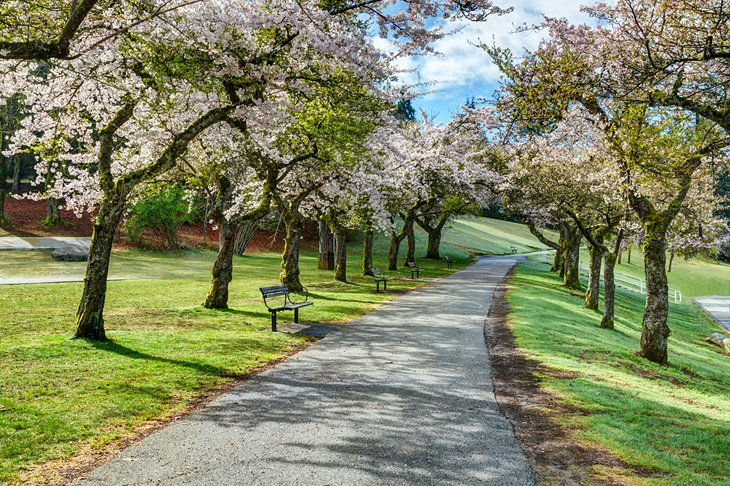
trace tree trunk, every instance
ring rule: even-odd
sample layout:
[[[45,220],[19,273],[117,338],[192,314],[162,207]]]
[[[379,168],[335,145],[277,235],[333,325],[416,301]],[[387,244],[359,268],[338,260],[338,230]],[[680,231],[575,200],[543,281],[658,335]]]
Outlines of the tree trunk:
[[[400,244],[403,238],[393,230],[391,233],[391,238],[387,264],[387,269],[391,271],[397,270],[397,261],[399,250]]]
[[[110,199],[106,197],[102,200],[94,225],[82,297],[78,308],[76,322],[77,328],[74,338],[85,338],[95,340],[106,340],[103,315],[110,258],[115,232],[124,212],[126,195]]]
[[[604,311],[600,327],[607,329],[614,329],[615,299],[615,266],[621,255],[621,247],[623,240],[624,230],[620,229],[617,234],[614,243],[613,251],[606,251],[604,259]]]
[[[233,259],[235,243],[235,233],[230,223],[222,211],[218,211],[217,223],[219,230],[219,247],[217,256],[212,271],[212,280],[206,297],[203,306],[210,309],[227,309],[228,305],[229,285],[232,280],[233,266]]]
[[[667,324],[668,312],[668,286],[666,270],[666,231],[662,225],[649,225],[645,234],[644,251],[644,258],[646,281],[646,304],[642,327],[640,355],[649,360],[661,364],[666,364],[668,359],[667,349],[670,330]]]
[[[588,287],[585,300],[585,308],[593,310],[598,310],[600,286],[601,271],[602,249],[589,244],[588,247],[590,259],[590,267],[588,283]]]
[[[616,253],[607,252],[604,258],[604,312],[600,326],[601,328],[612,329],[614,328],[615,299],[615,285],[614,270],[617,260]]]
[[[331,230],[335,237],[335,260],[334,277],[336,281],[347,282],[346,265],[347,264],[346,239],[345,228],[340,224],[337,213],[333,210],[330,215]]]
[[[440,246],[442,235],[442,227],[438,226],[428,232],[428,243],[426,257],[428,259],[433,259],[437,260],[440,259]]]
[[[286,234],[284,242],[284,250],[282,256],[282,271],[280,275],[280,279],[283,284],[287,285],[290,291],[298,292],[303,290],[303,286],[300,280],[299,257],[299,245],[301,237],[301,220],[297,217],[294,217],[285,219]]]
[[[561,250],[556,252],[556,256],[553,265],[559,264],[559,267],[552,271],[558,271],[561,278],[565,279],[567,262],[566,255],[567,248],[569,247],[570,229],[566,223],[561,223],[559,227],[559,243]]]
[[[61,219],[58,199],[49,196],[46,200],[47,210],[47,214],[42,223],[43,226],[50,227],[59,226],[63,224],[63,220]]]
[[[325,221],[319,221],[319,252],[318,269],[323,270],[334,270],[334,263],[332,243],[332,232]]]
[[[409,262],[415,262],[415,254],[416,246],[414,230],[413,224],[411,222],[407,236],[407,250],[404,265]]]
[[[21,157],[14,157],[13,172],[13,177],[12,192],[15,194],[19,194],[20,192],[21,166],[22,167]]]
[[[672,269],[673,261],[675,256],[675,252],[673,251],[674,250],[670,251],[670,256],[668,264],[667,273],[671,273]]]
[[[0,226],[4,226],[8,224],[5,213],[6,186],[7,174],[8,176],[9,163],[8,159],[0,153]],[[0,152],[2,149],[2,144],[0,144]]]
[[[631,264],[631,256],[632,246],[634,245],[629,245],[626,251],[627,255],[627,264]]]
[[[365,224],[363,248],[362,274],[368,276],[372,276],[373,258],[373,253],[374,233],[372,221],[368,219]]]
[[[581,232],[576,228],[571,228],[569,235],[565,240],[565,248],[563,254],[563,274],[564,286],[573,290],[581,291],[579,263],[580,263],[580,254]]]
[[[618,253],[618,255],[617,264],[621,265],[622,263],[623,251],[622,251]]]

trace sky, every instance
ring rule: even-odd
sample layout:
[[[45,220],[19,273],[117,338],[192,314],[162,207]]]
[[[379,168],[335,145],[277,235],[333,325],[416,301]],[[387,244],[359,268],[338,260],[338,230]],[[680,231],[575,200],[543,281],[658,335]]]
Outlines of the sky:
[[[524,48],[532,49],[537,46],[543,34],[534,32],[516,32],[518,26],[539,24],[544,16],[566,18],[573,23],[591,23],[590,18],[580,11],[580,4],[593,3],[589,0],[578,1],[562,0],[495,0],[500,7],[513,7],[514,11],[508,15],[490,17],[483,23],[461,21],[452,25],[462,30],[439,41],[433,46],[442,55],[417,58],[406,58],[399,60],[399,68],[415,71],[401,76],[408,83],[420,82],[433,83],[430,89],[436,90],[412,101],[413,105],[431,115],[435,115],[438,121],[446,122],[456,113],[467,98],[491,98],[499,83],[500,73],[483,50],[475,45],[481,42],[510,48],[517,58]]]

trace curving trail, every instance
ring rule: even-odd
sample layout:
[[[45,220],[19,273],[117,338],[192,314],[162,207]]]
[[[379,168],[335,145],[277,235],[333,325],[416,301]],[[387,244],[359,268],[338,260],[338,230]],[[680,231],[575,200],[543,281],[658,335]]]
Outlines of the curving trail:
[[[200,412],[185,417],[127,449],[88,475],[83,484],[256,485],[363,485],[458,484],[535,485],[535,477],[495,399],[490,365],[483,337],[483,323],[494,289],[516,260],[512,258],[484,258],[471,267],[392,301],[225,395]]]

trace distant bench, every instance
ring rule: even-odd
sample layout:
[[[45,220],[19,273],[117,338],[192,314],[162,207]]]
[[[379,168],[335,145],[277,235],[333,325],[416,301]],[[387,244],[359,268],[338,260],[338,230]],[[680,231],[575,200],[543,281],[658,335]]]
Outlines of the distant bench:
[[[379,287],[381,282],[383,283],[384,291],[387,291],[387,282],[394,278],[386,276],[379,268],[372,267],[371,270],[372,277],[373,277],[376,284],[376,292],[379,292]]]
[[[413,279],[415,274],[415,278],[420,278],[420,272],[423,270],[415,264],[416,263],[412,261],[410,262],[406,262],[405,267],[409,269],[411,272],[411,279]]]
[[[277,320],[277,312],[294,310],[294,322],[298,324],[298,312],[300,308],[313,305],[313,302],[308,302],[308,291],[304,289],[306,299],[302,302],[292,302],[290,292],[287,285],[277,285],[273,286],[261,287],[260,290],[266,306],[271,314],[272,332],[276,332]],[[283,296],[283,305],[277,306],[271,306],[267,299],[270,299]]]
[[[446,254],[443,258],[447,265],[447,269],[451,269],[453,265],[453,260],[447,255]]]
[[[510,246],[510,249],[512,254],[516,254],[517,252],[517,248],[514,246]]]

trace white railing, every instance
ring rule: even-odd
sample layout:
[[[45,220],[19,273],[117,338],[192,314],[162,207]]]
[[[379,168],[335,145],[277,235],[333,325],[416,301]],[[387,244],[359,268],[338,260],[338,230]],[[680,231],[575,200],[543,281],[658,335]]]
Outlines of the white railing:
[[[646,284],[644,280],[638,277],[618,272],[614,272],[614,279],[616,283],[616,286],[645,295],[646,293]],[[669,297],[673,299],[675,303],[681,303],[683,299],[681,292],[677,289],[673,289],[669,288],[668,293]],[[581,273],[585,275],[589,275],[589,269],[586,265],[581,265],[580,268]]]

